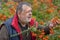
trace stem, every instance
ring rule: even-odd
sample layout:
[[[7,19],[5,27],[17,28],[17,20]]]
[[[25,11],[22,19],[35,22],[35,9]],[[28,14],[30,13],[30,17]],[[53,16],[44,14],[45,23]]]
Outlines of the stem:
[[[10,37],[14,37],[21,34],[26,32],[32,29],[32,28],[33,27],[29,28],[28,29],[18,33],[11,35],[10,36]]]

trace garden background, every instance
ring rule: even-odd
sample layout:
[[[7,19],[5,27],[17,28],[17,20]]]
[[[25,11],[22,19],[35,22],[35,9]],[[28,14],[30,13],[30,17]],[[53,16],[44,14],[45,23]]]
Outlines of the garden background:
[[[32,10],[33,16],[31,17],[38,21],[40,25],[42,25],[46,26],[50,20],[51,22],[52,18],[54,23],[59,20],[57,19],[60,19],[60,0],[0,0],[0,24],[1,24],[8,19],[12,17],[13,17],[14,13],[15,15],[17,5],[19,4],[17,3],[24,1],[24,2],[28,2],[32,4],[33,12]],[[57,25],[56,26],[54,29],[51,29],[55,31],[53,32],[54,31],[50,31],[55,34],[52,35],[46,35],[42,38],[44,39],[38,38],[38,40],[60,40],[60,24],[59,24]],[[41,35],[40,36],[41,38]]]

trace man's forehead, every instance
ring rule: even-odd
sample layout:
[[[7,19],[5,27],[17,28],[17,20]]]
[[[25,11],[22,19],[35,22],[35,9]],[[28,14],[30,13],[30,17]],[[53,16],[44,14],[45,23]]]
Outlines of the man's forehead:
[[[32,9],[31,6],[28,6],[24,4],[25,5],[22,5],[23,10],[24,9],[28,9],[26,8]]]

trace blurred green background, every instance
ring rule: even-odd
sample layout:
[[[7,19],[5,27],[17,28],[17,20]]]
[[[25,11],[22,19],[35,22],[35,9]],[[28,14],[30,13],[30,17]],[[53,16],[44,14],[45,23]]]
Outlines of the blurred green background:
[[[28,2],[32,4],[33,12],[32,10],[33,15],[32,18],[36,19],[39,23],[40,25],[44,25],[46,23],[47,25],[47,22],[54,18],[58,18],[59,20],[60,16],[60,0],[0,0],[0,24],[1,24],[5,21],[10,18],[15,14],[17,5],[19,4],[17,3],[24,1],[24,2]],[[49,38],[48,40],[60,40],[60,25],[57,25],[58,27],[54,29],[55,34],[53,35],[49,35],[48,34]],[[40,38],[39,40],[41,40]]]

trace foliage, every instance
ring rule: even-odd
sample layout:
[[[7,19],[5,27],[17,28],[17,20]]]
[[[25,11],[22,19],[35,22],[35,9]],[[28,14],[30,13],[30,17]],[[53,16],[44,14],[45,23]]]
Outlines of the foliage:
[[[58,20],[60,17],[60,0],[23,0],[26,1],[32,4],[33,12],[32,10],[33,16],[32,17],[36,19],[39,23],[41,25],[47,25],[48,20],[49,21],[52,21],[53,23],[57,23],[55,22],[59,23],[60,21]],[[2,8],[0,10],[0,24],[7,20],[7,19],[11,17],[15,14],[16,10],[16,6],[19,4],[17,2],[13,2],[12,0],[10,2],[9,0],[6,4],[6,2],[2,2]],[[33,31],[33,36],[36,36],[37,34],[37,40],[59,40],[60,38],[60,25],[57,25],[56,28],[50,30],[51,34],[49,35],[44,35],[44,30],[40,31],[39,30],[36,32],[34,33]],[[35,30],[35,28],[34,28],[31,30]],[[53,30],[54,30],[54,31],[53,32]],[[38,35],[39,35],[39,36],[38,37]]]

